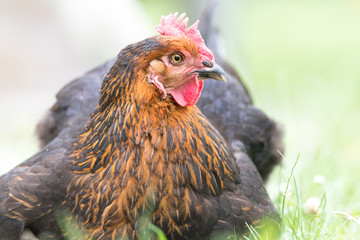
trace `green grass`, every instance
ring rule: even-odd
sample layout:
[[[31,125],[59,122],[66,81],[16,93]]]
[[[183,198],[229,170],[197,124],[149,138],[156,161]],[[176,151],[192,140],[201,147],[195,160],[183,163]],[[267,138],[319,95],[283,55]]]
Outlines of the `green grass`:
[[[321,198],[314,197],[309,200],[318,200],[316,201],[306,201],[307,190],[298,185],[297,178],[294,174],[294,170],[296,169],[296,164],[302,159],[297,157],[297,159],[292,167],[291,172],[285,184],[285,190],[278,195],[274,202],[277,208],[279,209],[282,220],[282,239],[351,239],[359,234],[360,234],[360,220],[353,214],[340,210],[331,210],[328,205],[329,197],[326,192],[319,192],[319,194],[323,194]],[[319,185],[321,183],[312,183],[315,185]]]

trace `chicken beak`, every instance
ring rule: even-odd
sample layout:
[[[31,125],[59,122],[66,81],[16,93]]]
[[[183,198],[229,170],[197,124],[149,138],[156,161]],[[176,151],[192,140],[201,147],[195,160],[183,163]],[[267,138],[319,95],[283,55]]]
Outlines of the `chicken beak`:
[[[212,64],[214,65],[210,68],[207,68],[199,70],[194,71],[193,73],[197,73],[199,78],[202,79],[212,79],[226,82],[226,75],[224,71],[219,65],[215,64]]]

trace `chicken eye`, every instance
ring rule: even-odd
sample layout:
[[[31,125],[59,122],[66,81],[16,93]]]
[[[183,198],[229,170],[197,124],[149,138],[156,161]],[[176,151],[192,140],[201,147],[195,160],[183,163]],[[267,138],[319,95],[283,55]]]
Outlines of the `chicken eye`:
[[[184,59],[184,56],[180,53],[175,53],[171,55],[170,54],[170,59],[172,63],[176,65],[182,63]]]

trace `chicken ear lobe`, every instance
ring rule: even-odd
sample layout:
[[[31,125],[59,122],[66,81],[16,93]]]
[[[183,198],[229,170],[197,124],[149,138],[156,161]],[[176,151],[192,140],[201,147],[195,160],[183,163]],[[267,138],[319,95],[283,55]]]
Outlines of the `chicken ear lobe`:
[[[164,64],[160,61],[158,60],[154,60],[150,62],[150,64],[148,78],[148,82],[155,85],[162,93],[162,98],[165,99],[167,95],[166,91],[163,85],[159,80],[159,74],[163,72],[165,68]]]

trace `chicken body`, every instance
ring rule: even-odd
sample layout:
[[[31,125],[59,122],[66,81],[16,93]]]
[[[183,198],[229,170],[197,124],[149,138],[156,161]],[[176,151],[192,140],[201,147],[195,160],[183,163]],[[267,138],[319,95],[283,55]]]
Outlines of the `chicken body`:
[[[268,197],[256,168],[245,153],[239,157],[241,164],[234,157],[229,147],[223,138],[196,106],[180,106],[177,100],[168,95],[164,98],[164,94],[173,91],[173,84],[168,84],[169,79],[159,80],[164,86],[163,90],[149,82],[150,67],[153,60],[163,59],[164,64],[175,53],[182,51],[196,57],[198,53],[191,42],[185,38],[159,36],[147,39],[122,50],[102,83],[99,101],[90,117],[70,112],[64,114],[75,114],[66,122],[61,130],[40,152],[0,178],[0,239],[18,239],[24,227],[28,227],[37,235],[62,239],[63,237],[56,219],[59,210],[65,209],[72,212],[71,218],[84,228],[87,236],[99,239],[112,239],[116,237],[139,238],[143,226],[138,226],[138,220],[146,211],[150,212],[152,222],[163,230],[169,239],[208,239],[216,237],[220,232],[246,232],[246,224],[256,224],[265,216],[271,216],[275,223],[279,221],[277,212]],[[72,104],[79,103],[79,109],[92,109],[93,100],[84,105],[82,96],[75,95]],[[207,62],[201,68],[208,68],[214,65]],[[165,75],[165,70],[159,70],[157,76]],[[208,70],[197,70],[204,75]],[[94,98],[90,93],[87,98]]]

